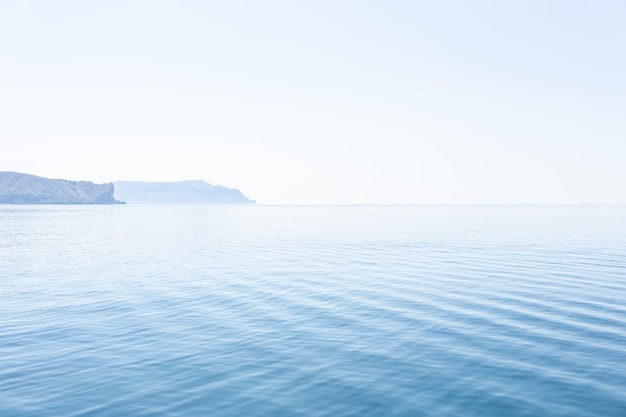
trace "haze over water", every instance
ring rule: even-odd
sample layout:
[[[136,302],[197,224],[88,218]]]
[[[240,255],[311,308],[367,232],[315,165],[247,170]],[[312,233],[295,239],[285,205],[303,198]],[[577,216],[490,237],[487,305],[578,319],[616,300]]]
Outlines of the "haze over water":
[[[468,416],[619,417],[626,412],[626,316],[624,276],[626,269],[626,206],[119,206],[0,206],[0,416]]]

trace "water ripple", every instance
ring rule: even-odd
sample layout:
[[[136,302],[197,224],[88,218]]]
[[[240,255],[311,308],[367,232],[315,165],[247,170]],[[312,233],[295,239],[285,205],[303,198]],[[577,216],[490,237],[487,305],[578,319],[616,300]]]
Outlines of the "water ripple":
[[[625,415],[626,300],[626,208],[621,206],[469,207],[213,207],[209,206],[21,207],[0,207],[0,359],[0,415],[5,416],[269,416],[465,416],[620,417]]]

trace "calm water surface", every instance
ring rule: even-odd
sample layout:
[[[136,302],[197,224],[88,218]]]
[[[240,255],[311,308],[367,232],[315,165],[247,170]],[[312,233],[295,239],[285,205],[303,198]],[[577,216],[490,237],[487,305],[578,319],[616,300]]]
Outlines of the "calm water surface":
[[[0,416],[329,416],[626,417],[626,206],[340,206],[336,207],[208,206],[127,206],[0,206]]]

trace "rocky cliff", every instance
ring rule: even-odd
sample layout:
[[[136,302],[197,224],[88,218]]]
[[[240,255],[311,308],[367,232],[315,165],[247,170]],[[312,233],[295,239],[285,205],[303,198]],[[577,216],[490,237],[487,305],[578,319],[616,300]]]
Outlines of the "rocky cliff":
[[[114,183],[98,184],[87,181],[71,181],[59,179],[51,179],[14,172],[0,172],[0,204],[124,204],[114,198]]]
[[[149,204],[252,204],[256,203],[242,194],[239,190],[217,185],[212,185],[200,180],[194,180],[190,181],[168,182],[157,182],[123,181],[115,182],[116,197],[122,199],[130,204],[134,203]]]

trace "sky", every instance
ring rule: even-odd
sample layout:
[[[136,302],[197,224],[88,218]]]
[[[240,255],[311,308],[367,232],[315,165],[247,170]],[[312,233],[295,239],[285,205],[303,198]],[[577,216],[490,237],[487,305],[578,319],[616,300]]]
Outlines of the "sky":
[[[500,1],[363,1],[185,1],[130,1],[0,0],[0,171],[18,171],[47,177],[104,182],[123,180],[170,181],[197,179],[239,189],[248,197],[267,204],[626,203],[626,1]]]

